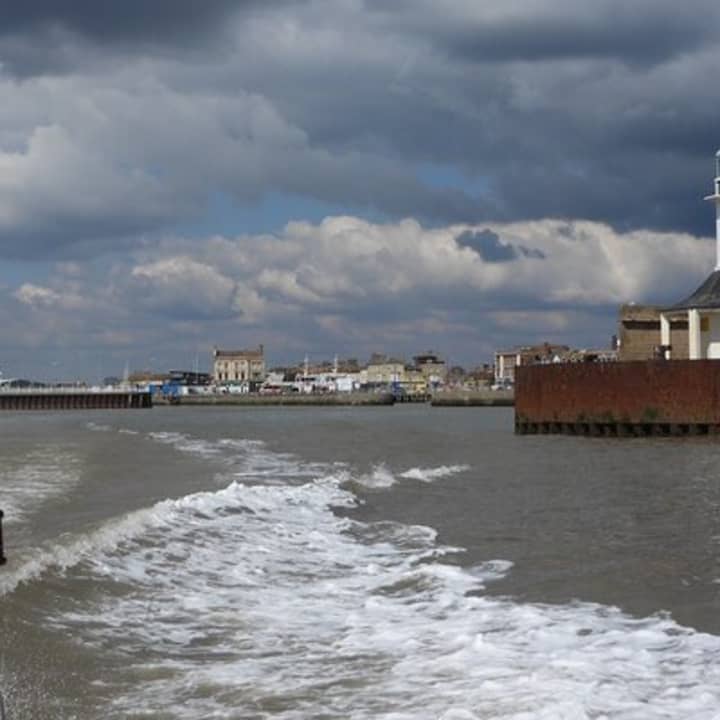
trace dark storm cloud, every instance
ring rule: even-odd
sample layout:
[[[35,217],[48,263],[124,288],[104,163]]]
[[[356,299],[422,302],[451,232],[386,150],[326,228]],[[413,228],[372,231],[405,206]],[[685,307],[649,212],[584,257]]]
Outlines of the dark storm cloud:
[[[379,2],[248,2],[176,0],[47,2],[5,3],[0,10],[0,60],[7,71],[38,81],[4,88],[0,112],[0,157],[13,181],[4,193],[0,179],[0,250],[7,256],[65,255],[67,245],[95,247],[100,254],[119,240],[184,223],[217,191],[247,208],[274,192],[322,203],[338,212],[392,219],[410,216],[432,225],[565,217],[604,221],[619,229],[650,228],[708,233],[708,215],[699,199],[708,184],[713,151],[720,142],[713,110],[720,99],[709,78],[720,60],[718,9],[708,0],[699,0],[692,13],[665,0],[574,2],[555,0],[477,3],[466,0]],[[99,179],[75,189],[90,164]],[[50,141],[32,143],[42,128],[54,128]],[[34,149],[30,160],[23,155],[25,144]]]
[[[262,66],[239,66],[234,80],[265,94],[318,145],[334,149],[361,148],[385,154],[407,168],[419,162],[459,168],[470,179],[481,176],[486,187],[472,198],[474,205],[419,199],[408,212],[431,222],[529,219],[541,217],[587,217],[624,229],[639,227],[707,232],[706,219],[697,200],[707,184],[708,162],[720,141],[713,113],[717,92],[706,80],[718,62],[720,19],[716,4],[702,0],[693,13],[667,1],[574,3],[551,0],[488,5],[468,2],[367,2],[365,15],[326,3],[293,15],[294,46],[274,48]],[[336,55],[323,45],[328,27],[340,37]],[[375,189],[392,192],[392,184],[379,179]],[[261,44],[247,37],[255,56]]]
[[[239,10],[262,6],[262,0],[71,0],[31,0],[27,2],[5,2],[0,7],[0,35],[22,34],[50,28],[61,28],[97,41],[152,41],[183,40],[218,26]]]
[[[213,52],[228,39],[227,31],[237,16],[250,11],[261,11],[269,5],[261,0],[71,0],[30,0],[30,2],[0,2],[0,63],[5,72],[21,78],[44,74],[63,73],[83,67],[102,66],[108,54],[120,52],[153,52],[186,53],[192,50],[200,54]],[[275,0],[273,8],[299,4],[306,0]]]
[[[627,63],[654,63],[691,48],[696,48],[712,39],[713,32],[706,22],[689,13],[681,18],[659,17],[653,13],[640,17],[635,14],[627,20],[621,17],[616,23],[609,22],[603,26],[591,20],[575,22],[569,19],[539,20],[535,19],[498,23],[471,31],[460,32],[446,40],[445,47],[464,58],[477,62],[535,61],[588,58],[595,59],[617,59]]]
[[[716,39],[720,10],[713,0],[696,0],[690,13],[670,0],[606,0],[588,3],[563,0],[546,0],[540,3],[515,0],[492,8],[476,3],[450,2],[445,5],[414,0],[403,0],[390,4],[382,0],[366,0],[366,5],[387,23],[404,25],[408,31],[423,34],[430,42],[459,57],[478,62],[531,61],[573,59],[616,59],[628,63],[653,63],[689,50],[693,51]]]

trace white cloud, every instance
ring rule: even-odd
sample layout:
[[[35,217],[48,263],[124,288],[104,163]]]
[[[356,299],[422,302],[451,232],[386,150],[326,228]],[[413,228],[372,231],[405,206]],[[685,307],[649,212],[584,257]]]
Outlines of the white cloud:
[[[51,307],[59,303],[60,295],[51,289],[34,285],[30,283],[25,283],[13,294],[19,301],[27,305],[39,307]]]
[[[699,203],[711,170],[717,91],[707,82],[720,54],[717,4],[702,0],[694,14],[667,0],[606,0],[586,5],[559,0],[520,0],[509,4],[451,0],[388,3],[384,0],[314,0],[309,2],[267,3],[213,4],[211,22],[188,1],[182,21],[149,33],[119,19],[109,26],[90,7],[51,12],[54,23],[42,23],[42,8],[19,9],[14,17],[35,18],[0,31],[0,256],[9,262],[0,285],[0,316],[21,344],[74,347],[89,356],[103,348],[155,347],[153,356],[223,340],[299,351],[309,345],[341,351],[344,339],[359,353],[369,345],[447,344],[470,357],[532,333],[572,338],[607,337],[616,305],[627,300],[670,302],[690,292],[712,267],[712,243],[687,234],[638,230],[643,227],[702,230],[713,223]],[[247,214],[270,230],[283,224],[294,206],[302,219],[275,233],[201,237],[218,227],[241,228]],[[456,240],[465,231],[489,231],[499,238],[494,258]],[[335,215],[322,222],[302,221],[320,207]],[[260,216],[243,212],[265,200]],[[477,218],[519,220],[478,224]],[[568,223],[551,217],[585,218]]]
[[[61,291],[29,283],[23,283],[13,294],[18,301],[37,310],[47,309],[73,311],[87,311],[93,307],[93,300],[85,297],[78,291],[69,287]]]
[[[111,353],[136,346],[155,356],[218,344],[249,344],[264,342],[273,357],[287,359],[309,349],[360,356],[378,349],[409,354],[424,347],[450,351],[457,360],[469,364],[486,360],[496,346],[547,340],[602,347],[614,331],[617,306],[626,301],[671,303],[687,295],[712,270],[713,242],[688,235],[642,231],[619,234],[606,225],[585,221],[546,220],[535,222],[426,228],[414,221],[379,224],[344,215],[317,223],[293,222],[276,236],[211,237],[204,240],[177,239],[143,251],[134,261],[118,260],[101,281],[83,263],[59,264],[46,284],[22,283],[14,293],[15,300],[33,311],[28,324],[43,328],[47,342],[92,344]],[[501,261],[489,261],[456,238],[489,231],[509,248]]]
[[[132,268],[127,291],[132,296],[125,299],[131,306],[136,303],[149,310],[162,311],[180,315],[187,314],[200,317],[224,317],[230,314],[236,290],[236,282],[227,277],[218,269],[184,256],[179,256],[158,260],[152,263],[137,265]]]

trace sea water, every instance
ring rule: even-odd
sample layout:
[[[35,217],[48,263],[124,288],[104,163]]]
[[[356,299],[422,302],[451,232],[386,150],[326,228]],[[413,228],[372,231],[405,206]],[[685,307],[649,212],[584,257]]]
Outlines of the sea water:
[[[720,447],[715,442],[514,437],[511,412],[505,409],[440,409],[406,405],[398,408],[186,409],[4,415],[0,451],[0,496],[9,564],[0,570],[0,688],[9,718],[223,718],[484,719],[719,718],[720,714]]]

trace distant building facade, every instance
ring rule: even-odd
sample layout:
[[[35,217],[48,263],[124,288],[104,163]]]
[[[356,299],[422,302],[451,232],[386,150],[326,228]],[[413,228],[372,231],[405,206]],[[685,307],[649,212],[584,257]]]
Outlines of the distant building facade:
[[[494,379],[496,383],[514,383],[515,377],[515,367],[521,363],[521,357],[518,348],[511,350],[499,350],[495,352],[494,367]]]
[[[213,353],[213,378],[216,384],[250,383],[262,383],[265,378],[266,372],[264,356],[264,348],[261,344],[257,349],[233,350],[225,350],[214,348]]]
[[[619,315],[618,360],[623,361],[640,361],[659,358],[662,354],[661,345],[661,310],[658,306],[646,305],[627,304],[620,307]],[[688,359],[688,322],[686,317],[673,317],[670,321],[670,344],[673,359]]]
[[[394,383],[401,383],[405,378],[405,364],[403,360],[378,355],[374,354],[369,363],[366,369],[365,382],[370,385],[386,385]]]
[[[418,355],[413,358],[415,366],[422,375],[426,382],[435,385],[445,382],[448,374],[446,363],[436,354],[429,352],[424,354]]]
[[[511,350],[501,350],[495,352],[495,383],[515,383],[515,368],[521,365],[565,362],[570,349],[567,345],[554,345],[547,342],[541,345],[517,347]]]

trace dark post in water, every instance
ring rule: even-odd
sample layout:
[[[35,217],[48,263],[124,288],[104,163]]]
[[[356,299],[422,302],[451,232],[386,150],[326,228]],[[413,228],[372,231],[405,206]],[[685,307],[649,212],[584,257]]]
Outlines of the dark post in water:
[[[4,516],[4,512],[0,509],[0,566],[6,564],[6,557],[4,556],[3,545],[3,537],[2,524],[2,520]]]

